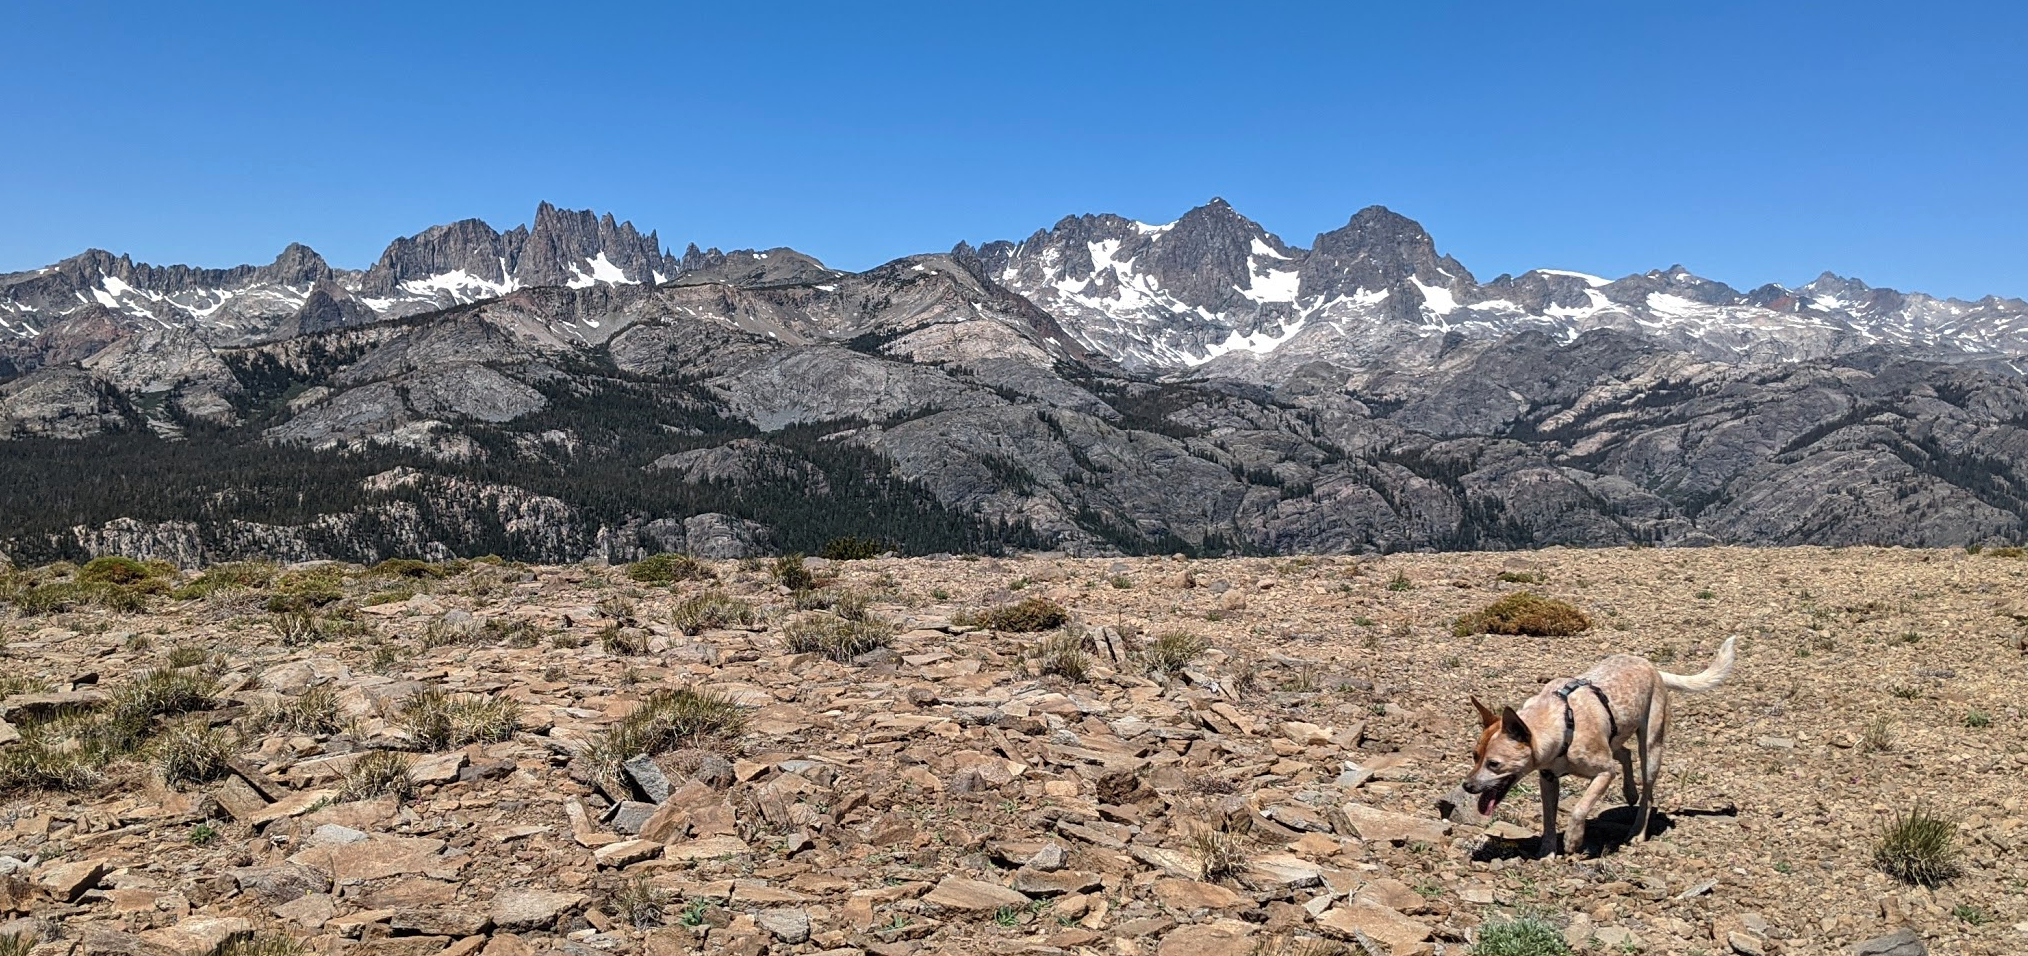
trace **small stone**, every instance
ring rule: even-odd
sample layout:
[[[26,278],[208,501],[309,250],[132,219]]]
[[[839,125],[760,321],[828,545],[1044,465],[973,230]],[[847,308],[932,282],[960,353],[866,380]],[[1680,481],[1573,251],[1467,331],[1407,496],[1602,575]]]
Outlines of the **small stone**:
[[[1355,803],[1347,803],[1340,806],[1337,812],[1355,835],[1368,842],[1388,842],[1396,844],[1422,843],[1439,844],[1449,832],[1450,824],[1444,821],[1427,819],[1378,809]]]
[[[52,864],[39,871],[33,880],[38,889],[51,898],[61,903],[73,903],[79,900],[83,894],[97,885],[107,871],[107,860],[86,860],[76,862]]]
[[[670,780],[652,758],[644,754],[635,756],[622,764],[622,773],[650,804],[660,804],[668,800],[673,789]]]
[[[1731,950],[1739,956],[1767,956],[1763,941],[1748,933],[1734,931],[1727,934],[1727,943]]]
[[[1927,956],[1928,951],[1926,943],[1912,930],[1905,928],[1892,934],[1867,940],[1854,945],[1849,952],[1853,956]]]
[[[969,912],[993,912],[1005,907],[1025,907],[1030,901],[1026,895],[998,884],[947,875],[930,893],[923,897],[924,901],[941,908]]]
[[[1174,879],[1162,879],[1156,881],[1151,888],[1156,898],[1168,909],[1181,913],[1204,909],[1226,909],[1253,902],[1221,886],[1204,882]]]
[[[653,840],[635,839],[607,845],[594,850],[594,856],[600,866],[619,868],[650,859],[662,853],[664,848],[663,844]]]
[[[810,914],[802,908],[787,909],[764,910],[753,916],[757,925],[783,943],[793,945],[807,942],[811,933]]]
[[[497,929],[507,932],[546,929],[555,924],[560,917],[583,906],[587,900],[585,894],[553,891],[530,888],[512,888],[499,891],[494,897],[491,912],[492,921]]]
[[[208,918],[192,917],[183,919],[173,926],[140,934],[142,940],[151,946],[178,956],[208,956],[234,940],[252,936],[252,923],[244,918]]]

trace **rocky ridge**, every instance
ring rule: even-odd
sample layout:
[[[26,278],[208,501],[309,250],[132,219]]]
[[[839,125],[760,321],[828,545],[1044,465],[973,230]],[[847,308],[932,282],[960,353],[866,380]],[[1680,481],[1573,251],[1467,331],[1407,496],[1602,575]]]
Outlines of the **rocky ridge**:
[[[1620,550],[1344,559],[1086,561],[1059,559],[810,562],[821,590],[791,594],[759,565],[709,564],[716,581],[649,585],[614,567],[301,568],[265,586],[245,570],[218,569],[253,586],[159,598],[124,614],[94,609],[0,619],[17,676],[0,708],[10,743],[54,708],[106,707],[151,668],[170,667],[217,682],[186,721],[221,729],[232,749],[204,779],[167,785],[152,762],[114,763],[83,796],[11,791],[0,808],[0,906],[49,953],[198,953],[254,932],[335,953],[1071,953],[1075,954],[1460,953],[1515,914],[1539,914],[1578,952],[2007,953],[2018,950],[2023,806],[2012,785],[2028,759],[2013,688],[2021,662],[2020,558],[1933,550]],[[1654,839],[1628,843],[1624,808],[1608,807],[1592,826],[1599,856],[1535,860],[1533,800],[1518,797],[1492,821],[1441,818],[1435,805],[1467,770],[1476,723],[1466,695],[1511,702],[1613,650],[1641,653],[1678,672],[1698,668],[1727,633],[1744,639],[1736,681],[1709,696],[1677,697]],[[606,774],[596,745],[655,693],[678,687],[724,696],[745,718],[735,734],[634,755]],[[1961,874],[1932,889],[1899,884],[1872,867],[1868,847],[1885,818],[1921,800],[1960,821]],[[1598,626],[1578,638],[1453,637],[1455,617],[1524,587],[1574,601]],[[1019,598],[1061,603],[1088,664],[1080,674],[1050,667],[1043,634],[981,628],[965,617]],[[414,713],[439,691],[517,705],[502,737],[453,745],[418,737]],[[889,644],[835,658],[790,646],[798,627],[834,612],[891,624]],[[407,753],[408,796],[349,792],[370,757]],[[307,632],[263,605],[335,586]],[[716,594],[752,607],[751,623],[697,624],[696,599]],[[336,723],[292,731],[259,714],[314,712],[321,698]]]

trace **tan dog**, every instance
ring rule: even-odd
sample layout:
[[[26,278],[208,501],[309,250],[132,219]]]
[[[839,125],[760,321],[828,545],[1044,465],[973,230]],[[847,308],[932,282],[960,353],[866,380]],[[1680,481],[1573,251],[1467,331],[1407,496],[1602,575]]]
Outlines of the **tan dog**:
[[[1639,808],[1635,832],[1645,840],[1668,722],[1668,689],[1697,694],[1717,687],[1727,679],[1735,662],[1735,638],[1727,638],[1710,667],[1692,677],[1665,673],[1643,658],[1625,654],[1609,657],[1579,678],[1553,680],[1518,709],[1506,707],[1496,714],[1473,696],[1483,729],[1475,751],[1477,763],[1462,789],[1478,796],[1478,813],[1490,817],[1511,787],[1531,771],[1539,774],[1544,820],[1541,853],[1551,856],[1558,852],[1556,833],[1560,777],[1571,773],[1592,780],[1574,807],[1565,851],[1580,853],[1589,812],[1618,773],[1622,778],[1626,803]],[[1634,761],[1636,748],[1641,769],[1637,778]]]

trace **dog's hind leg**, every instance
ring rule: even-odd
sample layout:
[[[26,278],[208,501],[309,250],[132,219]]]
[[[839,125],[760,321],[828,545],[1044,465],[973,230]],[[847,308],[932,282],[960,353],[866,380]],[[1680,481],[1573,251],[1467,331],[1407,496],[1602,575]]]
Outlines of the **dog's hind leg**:
[[[1557,819],[1560,791],[1560,781],[1558,777],[1546,771],[1538,773],[1538,782],[1541,792],[1543,819],[1543,834],[1538,845],[1538,855],[1545,857],[1554,856],[1559,850],[1557,839]]]
[[[1639,746],[1642,777],[1642,798],[1637,819],[1638,839],[1645,841],[1648,837],[1651,816],[1656,802],[1655,788],[1659,775],[1662,750],[1666,733],[1667,711],[1666,699],[1659,695],[1651,708],[1648,721],[1635,736]]]
[[[1629,807],[1638,806],[1642,794],[1637,785],[1642,778],[1636,774],[1630,746],[1624,745],[1614,752],[1621,768],[1624,801]]]

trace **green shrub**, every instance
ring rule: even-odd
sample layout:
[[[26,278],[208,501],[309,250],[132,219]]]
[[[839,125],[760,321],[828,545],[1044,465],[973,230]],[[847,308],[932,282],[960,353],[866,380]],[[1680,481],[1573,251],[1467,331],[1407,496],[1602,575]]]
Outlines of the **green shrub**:
[[[806,591],[814,587],[815,583],[814,577],[807,568],[802,554],[795,553],[778,557],[772,566],[771,573],[776,583],[794,592]]]
[[[1523,591],[1507,595],[1478,611],[1459,617],[1453,632],[1460,637],[1481,634],[1540,636],[1568,636],[1580,633],[1591,626],[1591,621],[1582,611],[1563,601],[1540,597],[1530,592]]]
[[[685,634],[694,636],[704,631],[735,626],[751,626],[759,618],[751,603],[718,591],[710,591],[687,599],[677,605],[671,612],[671,624]]]
[[[1003,632],[1028,633],[1052,630],[1069,623],[1069,612],[1060,605],[1044,598],[1027,598],[1017,603],[982,610],[958,616],[954,622],[963,626],[982,627]]]
[[[1909,883],[1934,887],[1958,874],[1957,822],[1953,819],[1930,811],[1920,804],[1906,813],[1899,813],[1883,827],[1876,840],[1873,861],[1883,872]]]
[[[837,662],[849,662],[861,655],[891,644],[895,629],[884,622],[871,619],[856,620],[820,613],[805,616],[789,624],[783,631],[783,640],[793,653],[819,653]]]
[[[1489,921],[1481,926],[1477,939],[1470,951],[1471,956],[1568,956],[1571,952],[1557,927],[1541,919],[1533,917],[1523,917],[1518,919]]]
[[[279,572],[275,565],[265,562],[235,562],[217,565],[204,571],[198,578],[170,592],[170,596],[177,600],[196,600],[225,589],[264,589],[273,584]]]
[[[714,580],[717,576],[710,568],[689,555],[672,553],[660,553],[631,564],[627,567],[627,574],[633,581],[655,584],[669,584],[680,581],[697,580]]]
[[[148,579],[153,576],[147,566],[131,558],[116,556],[102,556],[91,560],[81,568],[77,575],[78,582],[89,584],[134,584]]]

